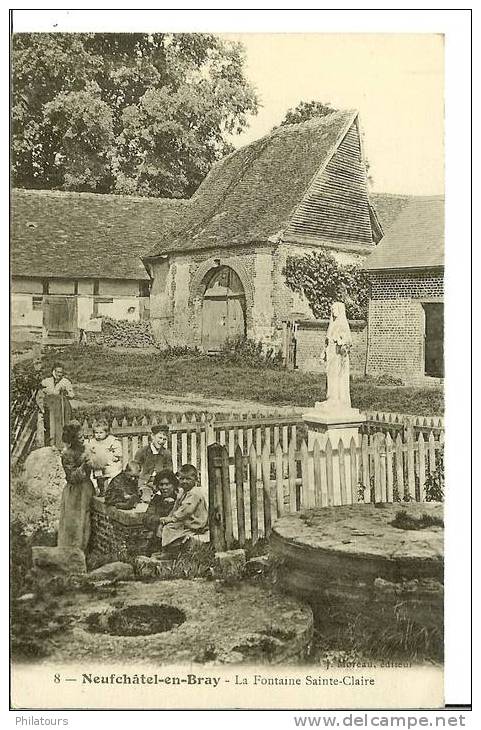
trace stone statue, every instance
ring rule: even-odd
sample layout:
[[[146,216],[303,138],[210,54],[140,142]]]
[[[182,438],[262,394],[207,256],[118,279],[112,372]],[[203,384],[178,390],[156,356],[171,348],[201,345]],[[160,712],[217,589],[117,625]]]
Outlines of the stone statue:
[[[350,389],[350,368],[349,355],[352,344],[352,337],[346,316],[344,302],[334,302],[331,306],[331,317],[326,336],[326,344],[323,357],[326,363],[327,385],[327,399],[324,403],[327,410],[345,410],[351,408]]]

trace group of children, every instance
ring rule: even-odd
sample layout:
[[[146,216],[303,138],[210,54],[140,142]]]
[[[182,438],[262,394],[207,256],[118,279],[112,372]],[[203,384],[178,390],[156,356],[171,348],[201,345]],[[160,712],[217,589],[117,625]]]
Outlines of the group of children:
[[[160,425],[152,427],[148,444],[138,450],[126,467],[122,469],[122,447],[120,441],[111,434],[107,421],[99,420],[93,426],[93,436],[85,445],[86,457],[91,465],[93,479],[99,496],[103,496],[107,505],[126,510],[134,509],[140,501],[148,504],[144,517],[145,525],[151,533],[149,552],[162,558],[171,558],[189,538],[207,529],[208,515],[205,499],[198,485],[198,470],[191,464],[183,464],[176,476],[173,471],[172,455],[168,448],[168,428]]]

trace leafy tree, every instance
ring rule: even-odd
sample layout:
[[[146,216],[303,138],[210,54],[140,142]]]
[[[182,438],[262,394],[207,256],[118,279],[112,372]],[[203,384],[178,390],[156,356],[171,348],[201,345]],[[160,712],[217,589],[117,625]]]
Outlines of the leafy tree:
[[[320,318],[329,318],[331,304],[335,301],[341,301],[345,303],[347,317],[353,319],[362,319],[366,317],[369,294],[369,281],[366,271],[353,264],[347,265],[340,265],[331,254],[326,252],[313,252],[300,257],[296,256],[288,257],[283,272],[288,286],[292,291],[305,296],[315,317]]]
[[[288,110],[285,117],[279,126],[300,123],[316,117],[321,117],[326,116],[336,111],[329,102],[325,103],[313,100],[309,102],[302,101],[293,109]]]
[[[226,140],[226,134],[240,133],[247,125],[248,116],[257,112],[257,98],[245,77],[242,45],[224,41],[211,34],[150,34],[57,33],[53,34],[16,34],[13,38],[12,126],[13,130],[13,182],[20,187],[50,188],[179,197],[192,195],[214,161],[233,149]]]

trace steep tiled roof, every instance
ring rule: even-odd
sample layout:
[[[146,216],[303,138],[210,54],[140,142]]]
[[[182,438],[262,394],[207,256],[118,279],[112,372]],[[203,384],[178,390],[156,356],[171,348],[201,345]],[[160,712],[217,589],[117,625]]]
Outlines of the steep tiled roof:
[[[365,261],[365,267],[370,270],[378,270],[412,268],[430,268],[444,265],[444,197],[440,196],[424,197],[419,196],[411,198],[400,211],[384,237],[373,252]]]
[[[182,218],[182,212],[188,201],[84,193],[26,190],[12,191],[11,252],[12,275],[42,277],[148,279],[141,257],[157,242],[171,238],[172,227]]]
[[[214,166],[185,208],[183,228],[169,240],[164,239],[154,246],[147,257],[153,257],[173,251],[223,247],[255,241],[265,241],[286,228],[316,176],[325,167],[357,118],[356,111],[343,111],[295,125],[281,126],[265,137],[227,156]],[[358,241],[365,242],[361,236]]]
[[[415,196],[409,195],[382,193],[371,193],[369,196],[370,203],[373,208],[382,227],[384,234],[386,234],[405,206],[417,198]]]

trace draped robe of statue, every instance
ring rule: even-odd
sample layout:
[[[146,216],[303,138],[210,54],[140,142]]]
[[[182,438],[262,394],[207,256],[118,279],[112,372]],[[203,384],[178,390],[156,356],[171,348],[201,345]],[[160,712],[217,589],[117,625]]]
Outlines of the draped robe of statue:
[[[345,311],[345,305],[340,302],[334,302],[331,307],[331,317],[326,336],[326,345],[324,355],[326,362],[327,388],[327,399],[324,406],[330,410],[346,410],[351,408],[350,387],[350,372],[349,351],[352,344],[351,334]]]

